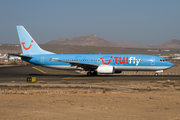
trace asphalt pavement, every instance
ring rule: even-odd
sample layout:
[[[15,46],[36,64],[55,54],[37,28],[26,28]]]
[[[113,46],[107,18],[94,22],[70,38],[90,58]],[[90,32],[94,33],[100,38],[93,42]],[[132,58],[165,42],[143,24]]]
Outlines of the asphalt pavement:
[[[44,81],[48,82],[65,80],[68,81],[75,81],[79,80],[84,81],[95,80],[93,81],[102,80],[114,80],[123,81],[127,80],[132,81],[149,81],[153,80],[157,81],[166,80],[180,80],[180,75],[160,75],[156,77],[157,76],[149,75],[108,75],[89,76],[86,76],[86,74],[82,74],[78,72],[74,71],[59,70],[46,68],[37,66],[28,65],[26,66],[1,66],[0,69],[0,82],[9,82],[13,81],[18,82],[26,82],[28,76],[29,77],[36,77],[36,80],[39,81]]]

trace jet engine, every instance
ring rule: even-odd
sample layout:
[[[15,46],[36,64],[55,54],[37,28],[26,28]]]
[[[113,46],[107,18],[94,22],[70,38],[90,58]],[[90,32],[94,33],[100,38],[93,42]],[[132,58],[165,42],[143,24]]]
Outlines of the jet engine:
[[[105,65],[101,65],[97,68],[97,72],[101,74],[110,74],[115,72],[115,68],[112,66]]]

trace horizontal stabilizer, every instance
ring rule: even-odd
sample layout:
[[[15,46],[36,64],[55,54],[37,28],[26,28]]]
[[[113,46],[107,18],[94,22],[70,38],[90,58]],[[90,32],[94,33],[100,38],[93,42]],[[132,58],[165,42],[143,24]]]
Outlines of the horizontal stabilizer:
[[[31,58],[33,57],[21,55],[17,54],[8,54],[11,56],[12,55],[13,56],[17,56],[25,58]]]

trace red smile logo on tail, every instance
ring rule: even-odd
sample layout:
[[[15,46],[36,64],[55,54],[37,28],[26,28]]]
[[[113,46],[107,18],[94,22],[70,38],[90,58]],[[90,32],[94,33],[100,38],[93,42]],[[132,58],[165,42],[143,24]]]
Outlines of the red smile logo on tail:
[[[27,50],[29,50],[30,49],[32,45],[30,45],[27,49],[25,46],[25,42],[21,42],[21,44],[22,44],[24,49]],[[33,43],[33,40],[30,41]]]

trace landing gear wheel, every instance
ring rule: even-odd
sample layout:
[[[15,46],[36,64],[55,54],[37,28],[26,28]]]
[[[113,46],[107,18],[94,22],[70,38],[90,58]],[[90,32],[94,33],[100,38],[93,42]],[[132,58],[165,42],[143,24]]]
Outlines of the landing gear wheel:
[[[93,74],[91,72],[87,72],[87,76],[91,76]]]
[[[155,73],[155,76],[158,76],[158,73]]]
[[[97,71],[94,71],[93,74],[93,76],[97,76]]]

